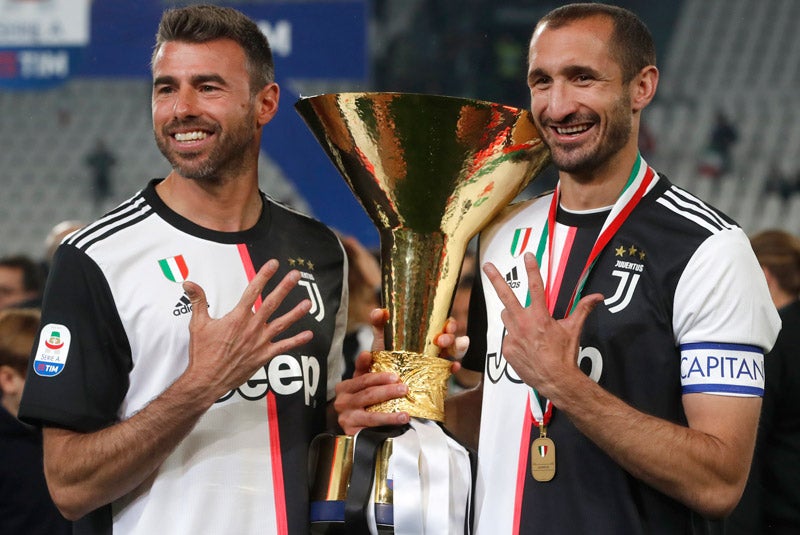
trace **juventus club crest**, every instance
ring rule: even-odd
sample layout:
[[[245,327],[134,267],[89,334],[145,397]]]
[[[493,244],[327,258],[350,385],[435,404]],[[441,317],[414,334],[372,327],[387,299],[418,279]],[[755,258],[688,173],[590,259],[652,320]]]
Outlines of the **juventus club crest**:
[[[604,300],[604,304],[608,307],[608,312],[617,313],[625,309],[631,301],[644,268],[645,252],[634,245],[619,245],[615,250],[615,263],[611,274],[617,281],[617,285],[612,295]]]
[[[325,317],[325,308],[316,279],[313,273],[314,265],[312,261],[301,258],[289,258],[289,266],[298,269],[301,275],[301,279],[298,283],[299,286],[305,289],[307,293],[312,305],[309,313],[316,321],[321,322]]]

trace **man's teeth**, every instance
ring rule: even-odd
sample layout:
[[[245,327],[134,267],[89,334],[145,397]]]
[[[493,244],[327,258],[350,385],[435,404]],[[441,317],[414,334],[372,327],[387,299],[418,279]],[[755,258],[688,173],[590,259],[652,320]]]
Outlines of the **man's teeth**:
[[[589,126],[585,125],[576,125],[578,126],[560,127],[556,127],[557,133],[563,135],[575,134],[580,133],[589,129]]]
[[[175,132],[174,137],[178,142],[187,141],[192,141],[197,140],[204,139],[209,135],[204,132],[200,131],[192,131],[194,132],[176,133]]]

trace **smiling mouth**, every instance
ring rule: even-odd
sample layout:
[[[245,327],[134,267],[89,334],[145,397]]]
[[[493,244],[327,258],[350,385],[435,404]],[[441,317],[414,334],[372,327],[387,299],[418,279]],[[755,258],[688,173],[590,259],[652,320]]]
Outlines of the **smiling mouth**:
[[[552,127],[555,132],[560,135],[577,135],[589,130],[593,126],[590,124],[580,124],[582,125],[560,126],[562,127],[556,126]]]
[[[201,131],[192,131],[190,132],[182,132],[173,134],[174,139],[179,142],[185,142],[201,140],[207,138],[209,134],[205,132]]]

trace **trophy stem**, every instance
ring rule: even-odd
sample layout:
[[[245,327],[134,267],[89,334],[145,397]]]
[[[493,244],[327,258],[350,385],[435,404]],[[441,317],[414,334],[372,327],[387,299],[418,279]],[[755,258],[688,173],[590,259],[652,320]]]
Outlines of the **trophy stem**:
[[[395,228],[381,233],[382,294],[384,306],[390,314],[385,330],[385,346],[387,350],[415,352],[433,358],[439,356],[439,348],[434,343],[434,339],[444,328],[460,269],[464,251],[451,251],[453,242],[440,232],[422,233],[406,228]]]

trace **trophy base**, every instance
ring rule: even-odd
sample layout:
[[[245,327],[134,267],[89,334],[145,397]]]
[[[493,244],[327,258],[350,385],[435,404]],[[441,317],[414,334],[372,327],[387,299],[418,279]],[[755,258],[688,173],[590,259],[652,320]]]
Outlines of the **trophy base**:
[[[368,535],[372,533],[387,535],[395,533],[397,518],[403,531],[409,532],[409,526],[428,526],[424,533],[466,534],[470,532],[471,506],[470,491],[474,477],[474,454],[450,436],[436,422],[413,419],[409,424],[402,426],[388,426],[362,429],[357,436],[322,434],[313,439],[309,451],[309,480],[312,484],[309,503],[310,533],[317,535]],[[395,487],[403,493],[403,499],[395,501]]]
[[[356,446],[354,436],[325,434],[317,435],[309,447],[309,479],[312,484],[310,496],[310,517],[311,533],[317,535],[351,535],[355,533],[364,533],[370,516],[380,535],[394,534],[393,482],[389,474],[389,462],[393,449],[393,438],[407,430],[408,426],[373,428],[362,430],[360,443]],[[366,514],[371,507],[371,515]]]
[[[369,406],[367,411],[388,413],[406,411],[413,417],[428,419],[443,422],[445,417],[444,404],[447,393],[449,376],[452,363],[444,358],[430,357],[417,353],[405,351],[377,351],[372,353],[373,359],[371,372],[394,372],[409,388],[406,396]]]

